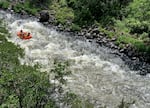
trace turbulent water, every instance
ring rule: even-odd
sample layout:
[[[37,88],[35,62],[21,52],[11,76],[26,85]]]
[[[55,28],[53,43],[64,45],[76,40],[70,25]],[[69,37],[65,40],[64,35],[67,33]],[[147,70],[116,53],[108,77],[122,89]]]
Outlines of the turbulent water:
[[[99,108],[106,105],[107,108],[116,108],[121,102],[123,98],[125,102],[131,103],[134,101],[136,102],[129,106],[132,108],[150,108],[150,78],[148,75],[143,77],[144,76],[136,75],[137,71],[131,71],[118,56],[111,54],[112,50],[104,47],[101,47],[94,43],[89,42],[83,39],[78,39],[72,36],[67,35],[60,33],[55,30],[51,28],[47,28],[35,20],[33,19],[20,19],[10,14],[0,11],[0,18],[5,20],[7,27],[11,36],[8,40],[18,45],[25,50],[25,57],[20,59],[21,63],[25,63],[29,65],[33,65],[37,63],[41,63],[43,71],[48,71],[51,69],[54,59],[69,60],[71,64],[72,75],[69,76],[67,86],[63,89],[69,89],[73,92],[86,99],[90,100],[95,106],[95,108]],[[25,31],[32,32],[33,38],[29,40],[21,40],[16,36],[16,32],[22,29]]]

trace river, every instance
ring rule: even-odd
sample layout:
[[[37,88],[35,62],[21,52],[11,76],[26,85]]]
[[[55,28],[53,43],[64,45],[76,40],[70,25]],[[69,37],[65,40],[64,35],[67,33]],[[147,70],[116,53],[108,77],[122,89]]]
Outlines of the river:
[[[67,86],[64,87],[65,90],[69,89],[76,94],[84,98],[90,100],[94,104],[95,108],[99,108],[106,105],[107,108],[116,108],[121,102],[123,98],[125,102],[132,103],[132,100],[136,102],[129,107],[132,108],[150,108],[150,75],[143,76],[137,75],[138,71],[133,71],[129,69],[127,65],[125,65],[124,61],[118,56],[113,54],[111,49],[105,47],[101,47],[97,44],[84,39],[80,39],[74,36],[70,36],[67,34],[58,32],[52,28],[48,28],[44,26],[33,18],[22,19],[8,13],[0,11],[0,19],[4,19],[7,28],[11,36],[8,40],[18,45],[25,50],[25,58],[20,58],[20,62],[29,65],[33,65],[37,63],[42,65],[41,71],[49,71],[52,67],[54,59],[67,60],[71,62],[71,66],[70,67],[72,71],[72,75],[67,77],[68,81]],[[17,37],[16,34],[21,28],[25,31],[31,32],[33,38],[29,40],[22,40]]]

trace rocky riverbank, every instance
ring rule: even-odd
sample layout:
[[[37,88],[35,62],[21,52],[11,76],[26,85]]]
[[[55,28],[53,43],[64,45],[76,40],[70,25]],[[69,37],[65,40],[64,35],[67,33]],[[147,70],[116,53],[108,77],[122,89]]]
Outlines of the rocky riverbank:
[[[144,53],[139,52],[129,44],[124,44],[124,45],[121,49],[117,44],[116,46],[116,42],[117,38],[109,38],[105,33],[101,32],[97,26],[95,25],[89,27],[85,27],[80,30],[82,31],[73,31],[69,28],[60,24],[56,24],[55,22],[55,18],[53,14],[49,14],[47,10],[39,12],[39,14],[35,15],[36,16],[30,15],[26,12],[22,10],[21,12],[17,13],[16,13],[10,8],[9,8],[4,11],[6,11],[16,15],[21,18],[26,18],[30,17],[35,18],[46,26],[48,27],[52,27],[56,29],[56,30],[70,35],[70,34],[74,36],[78,36],[84,38],[85,38],[92,42],[93,41],[100,45],[101,46],[105,46],[110,48],[113,49],[113,53],[116,55],[120,56],[131,69],[136,70],[140,70],[140,73],[137,74],[143,75],[147,75],[145,74],[150,73],[150,56]]]

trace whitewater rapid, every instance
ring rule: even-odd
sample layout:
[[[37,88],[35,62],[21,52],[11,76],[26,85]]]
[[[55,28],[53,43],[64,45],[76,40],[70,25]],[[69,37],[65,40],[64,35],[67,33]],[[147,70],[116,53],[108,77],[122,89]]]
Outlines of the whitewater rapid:
[[[70,61],[71,65],[70,67],[72,71],[72,75],[69,76],[67,86],[64,87],[65,90],[69,89],[76,94],[84,98],[90,100],[94,104],[95,108],[99,108],[106,105],[107,108],[116,108],[124,98],[124,101],[129,103],[135,100],[135,104],[130,105],[130,108],[150,108],[150,79],[149,75],[145,76],[141,76],[137,74],[139,72],[130,70],[127,65],[123,62],[121,58],[116,55],[113,55],[111,49],[105,47],[101,47],[97,44],[84,39],[79,39],[72,36],[66,35],[62,33],[57,32],[54,28],[48,28],[44,26],[40,23],[35,20],[37,19],[26,18],[28,19],[21,19],[10,14],[0,11],[0,19],[4,19],[7,28],[10,34],[10,38],[7,39],[24,49],[25,53],[25,57],[20,59],[21,64],[25,63],[28,65],[33,65],[37,63],[42,65],[41,71],[48,71],[52,68],[54,59],[66,60]],[[33,38],[29,40],[22,40],[17,37],[16,34],[22,28],[24,31],[31,32]]]

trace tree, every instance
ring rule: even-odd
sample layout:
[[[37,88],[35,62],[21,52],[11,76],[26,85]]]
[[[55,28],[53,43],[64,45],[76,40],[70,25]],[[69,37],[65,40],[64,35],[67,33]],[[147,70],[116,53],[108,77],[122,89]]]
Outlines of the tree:
[[[51,85],[49,81],[48,75],[45,73],[41,73],[36,70],[32,67],[27,66],[23,65],[21,66],[15,67],[13,72],[5,71],[3,71],[1,76],[0,83],[1,87],[4,91],[3,92],[7,93],[5,94],[9,94],[8,96],[6,95],[2,98],[3,103],[7,103],[9,100],[9,96],[12,95],[18,100],[18,105],[20,108],[25,107],[41,107],[46,105],[49,100],[49,98],[50,94],[49,89],[51,86]]]
[[[131,0],[122,0],[124,1],[120,0],[67,0],[68,6],[72,7],[75,11],[75,17],[76,15],[75,21],[81,23],[86,24],[83,22],[87,22],[88,23],[94,20],[102,20],[110,17],[110,19],[113,17],[121,19],[122,15],[121,17],[122,13],[121,15],[122,8],[126,6],[130,1],[133,1]]]
[[[5,107],[17,107],[21,108],[26,107],[43,107],[47,105],[53,106],[55,108],[56,106],[55,101],[50,98],[51,91],[49,90],[52,86],[52,85],[49,81],[49,75],[45,72],[41,73],[39,70],[39,66],[37,65],[36,65],[33,67],[19,64],[18,56],[23,56],[23,50],[22,50],[17,46],[16,46],[12,43],[7,41],[5,37],[5,36],[0,34],[0,41],[2,42],[0,45],[0,90],[0,106]],[[6,30],[0,29],[4,31],[3,32]]]
[[[47,7],[52,1],[53,0],[30,0],[30,4],[32,5],[39,6],[43,6]]]

